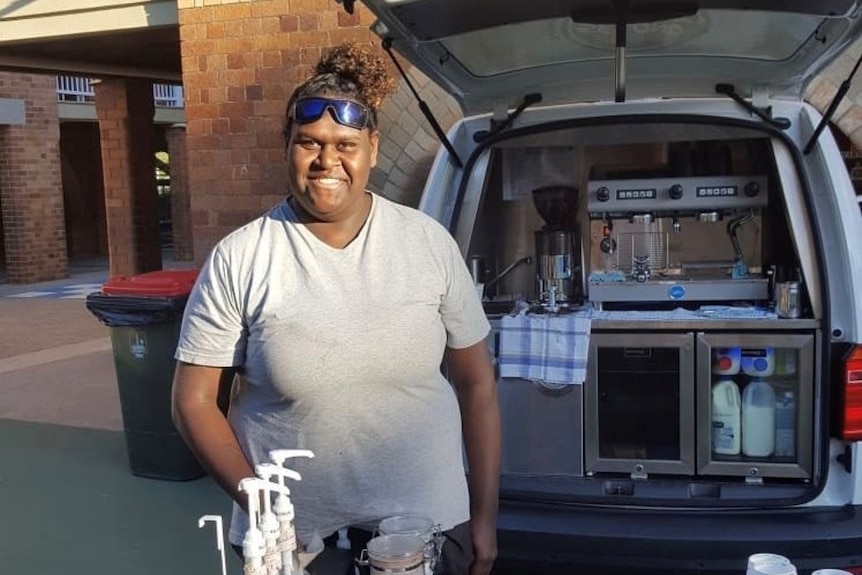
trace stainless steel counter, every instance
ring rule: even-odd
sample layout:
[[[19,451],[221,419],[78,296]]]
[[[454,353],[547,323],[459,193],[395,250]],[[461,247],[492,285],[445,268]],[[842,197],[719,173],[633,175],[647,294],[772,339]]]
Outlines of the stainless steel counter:
[[[722,330],[801,330],[816,329],[820,327],[820,321],[811,319],[726,319],[704,318],[703,319],[681,320],[615,320],[593,319],[591,323],[592,330],[617,331],[622,330],[629,331],[636,330],[640,331],[673,330]]]
[[[820,328],[821,321],[813,319],[795,319],[715,318],[669,319],[665,320],[657,319],[604,319],[599,317],[591,319],[591,331],[727,331],[752,330],[775,331],[811,330]],[[494,328],[498,328],[500,319],[505,314],[488,314],[488,318]]]

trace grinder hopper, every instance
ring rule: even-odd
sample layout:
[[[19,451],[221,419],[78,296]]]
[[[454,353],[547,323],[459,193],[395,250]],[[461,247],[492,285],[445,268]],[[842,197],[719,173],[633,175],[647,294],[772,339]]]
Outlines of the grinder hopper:
[[[578,207],[578,188],[560,185],[541,187],[533,190],[532,195],[534,206],[545,222],[543,229],[535,231],[535,244],[537,268],[537,294],[541,302],[553,301],[563,303],[579,302],[583,296],[580,240],[576,218]]]

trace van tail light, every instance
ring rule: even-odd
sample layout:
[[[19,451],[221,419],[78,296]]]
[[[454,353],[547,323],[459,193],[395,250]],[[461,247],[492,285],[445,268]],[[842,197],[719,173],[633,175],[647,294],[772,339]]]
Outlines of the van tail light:
[[[862,345],[857,345],[845,359],[844,380],[844,414],[842,430],[844,440],[862,440]]]

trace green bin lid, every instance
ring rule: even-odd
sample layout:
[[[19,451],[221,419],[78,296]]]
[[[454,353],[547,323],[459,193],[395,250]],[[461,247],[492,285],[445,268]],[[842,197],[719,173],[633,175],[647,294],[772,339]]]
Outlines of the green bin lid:
[[[107,295],[141,296],[160,297],[172,297],[188,295],[192,289],[200,269],[173,269],[156,271],[133,276],[116,276],[109,279],[102,287],[101,292]]]

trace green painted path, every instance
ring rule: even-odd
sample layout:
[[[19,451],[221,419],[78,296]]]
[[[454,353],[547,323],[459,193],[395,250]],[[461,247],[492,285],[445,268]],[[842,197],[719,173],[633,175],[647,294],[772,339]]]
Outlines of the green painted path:
[[[198,517],[207,514],[221,515],[227,524],[230,509],[228,499],[208,477],[185,482],[156,480],[133,476],[129,471],[124,438],[121,432],[0,419],[0,573],[11,575],[219,575],[221,570],[213,523],[198,529]],[[228,574],[242,574],[241,564],[228,548]]]

